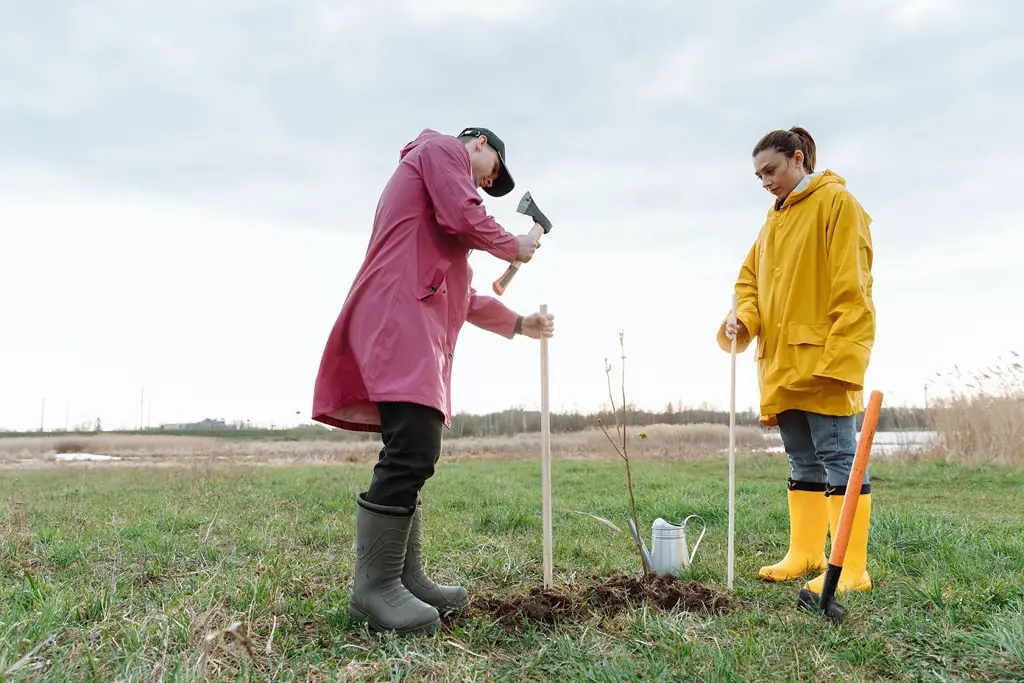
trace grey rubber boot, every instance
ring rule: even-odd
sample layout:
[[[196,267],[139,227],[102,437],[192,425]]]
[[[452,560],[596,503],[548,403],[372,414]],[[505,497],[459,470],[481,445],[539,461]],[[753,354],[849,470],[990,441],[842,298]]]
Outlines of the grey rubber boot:
[[[422,546],[421,537],[422,505],[417,505],[410,530],[402,579],[403,583],[413,595],[436,608],[442,615],[465,610],[469,603],[467,591],[461,586],[436,585],[426,574],[422,565]]]
[[[377,505],[366,501],[360,493],[357,497],[355,569],[349,606],[350,614],[360,623],[366,623],[372,631],[393,631],[400,635],[417,633],[430,634],[440,625],[438,610],[420,600],[406,589],[401,580],[412,517],[411,509]]]

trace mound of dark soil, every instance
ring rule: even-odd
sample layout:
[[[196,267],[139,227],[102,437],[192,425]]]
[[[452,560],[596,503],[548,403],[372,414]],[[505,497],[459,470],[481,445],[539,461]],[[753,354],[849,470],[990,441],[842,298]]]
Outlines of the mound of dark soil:
[[[644,603],[665,611],[683,611],[697,613],[724,613],[734,605],[729,596],[709,586],[695,582],[686,582],[660,575],[650,575],[644,580],[622,573],[616,573],[595,584],[583,586],[572,592],[563,592],[554,588],[533,587],[527,594],[501,598],[486,596],[475,596],[463,617],[489,617],[497,623],[513,628],[521,627],[524,620],[545,624],[553,624],[584,620],[596,616],[613,616],[630,607],[637,607]]]
[[[702,613],[725,613],[731,605],[730,599],[726,594],[706,585],[691,581],[685,582],[668,576],[651,575],[646,582],[620,572],[610,576],[601,583],[588,589],[591,594],[590,602],[602,605],[608,614],[612,614],[632,604],[646,602],[667,611],[673,610]]]
[[[534,587],[527,595],[513,596],[508,598],[476,597],[471,600],[469,613],[489,616],[500,622],[508,622],[517,621],[521,615],[529,620],[551,624],[578,618],[586,609],[587,605],[576,597],[562,593],[557,590]]]

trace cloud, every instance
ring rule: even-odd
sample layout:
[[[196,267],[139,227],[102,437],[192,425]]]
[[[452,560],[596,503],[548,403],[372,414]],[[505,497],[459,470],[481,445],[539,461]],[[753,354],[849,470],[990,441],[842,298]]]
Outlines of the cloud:
[[[0,33],[4,59],[22,66],[1,71],[0,99],[8,158],[46,163],[119,185],[161,192],[216,207],[245,207],[255,215],[345,229],[348,207],[371,204],[404,143],[427,126],[451,132],[471,121],[492,125],[506,137],[522,183],[536,186],[556,176],[568,184],[574,176],[616,178],[613,194],[632,186],[639,204],[723,206],[754,180],[743,167],[754,141],[769,128],[801,123],[821,137],[821,157],[861,172],[860,187],[878,177],[881,192],[891,193],[898,177],[906,194],[906,166],[919,165],[932,184],[958,182],[942,170],[942,152],[929,140],[983,117],[991,125],[1000,107],[1021,108],[1021,98],[1005,93],[986,107],[948,100],[947,92],[987,69],[1005,77],[1023,50],[990,13],[975,11],[960,19],[988,37],[987,44],[947,35],[940,43],[872,30],[895,22],[900,12],[887,5],[803,4],[785,18],[792,41],[766,28],[778,24],[777,10],[752,3],[729,9],[649,3],[547,6],[533,1],[481,9],[458,0],[428,5],[404,1],[374,4],[319,2],[298,8],[278,3],[178,4],[154,11],[126,1],[110,0],[88,6],[25,6]],[[1009,125],[997,125],[991,137],[974,142],[981,154],[995,154],[1022,135]],[[962,4],[923,4],[915,12],[961,12]],[[577,214],[590,210],[586,194],[573,187],[576,196]],[[645,41],[622,26],[645,26]],[[761,200],[755,184],[743,201]]]
[[[485,205],[509,230],[524,232],[529,222],[514,207],[528,189],[556,225],[541,253],[552,261],[525,271],[509,304],[528,309],[547,299],[562,320],[559,399],[584,405],[602,391],[601,361],[624,326],[640,357],[638,396],[657,404],[669,399],[724,400],[712,336],[737,271],[770,205],[749,164],[752,146],[768,130],[804,124],[818,141],[819,167],[837,171],[875,219],[881,328],[875,373],[910,395],[918,377],[959,358],[991,352],[1008,337],[973,340],[968,333],[1023,293],[1013,278],[1020,215],[1007,208],[1018,194],[1016,150],[1024,146],[1024,94],[1010,87],[1024,67],[1023,6],[1016,3],[799,1],[787,5],[595,2],[474,4],[464,0],[439,2],[184,2],[154,6],[119,0],[88,3],[23,3],[6,12],[0,30],[0,180],[8,198],[0,207],[21,259],[3,283],[36,287],[4,304],[39,335],[60,333],[57,323],[29,323],[39,311],[96,335],[94,351],[65,351],[80,362],[55,371],[32,348],[64,349],[23,341],[40,385],[68,393],[109,371],[132,397],[143,380],[178,399],[166,408],[185,420],[191,391],[208,375],[219,389],[191,409],[272,414],[275,400],[304,407],[312,364],[363,251],[379,195],[405,143],[426,127],[453,133],[465,125],[490,125],[505,138],[518,185],[515,195]],[[477,378],[491,367],[494,339],[471,331],[460,355],[459,406],[503,406]],[[474,252],[479,284],[486,289],[502,264]],[[171,360],[156,366],[137,344],[158,337]],[[514,344],[508,362],[533,363],[535,348]],[[528,378],[514,380],[507,390],[527,400],[535,389]],[[744,376],[740,403],[757,401],[752,377]],[[262,362],[273,368],[262,387],[251,369]],[[287,321],[279,339],[260,315]],[[952,301],[965,303],[955,325],[946,322]],[[61,279],[66,271],[85,277],[71,286]],[[191,263],[199,273],[185,277],[179,269]],[[936,333],[923,350],[914,339]]]
[[[897,3],[886,2],[882,0],[869,0],[862,2],[856,2],[849,0],[841,0],[840,6],[855,13],[870,13],[872,18],[881,20],[883,24],[903,30],[922,31],[933,31],[937,28],[953,28],[969,17],[974,8],[962,1],[950,0],[907,0]]]
[[[389,12],[406,20],[430,26],[441,24],[451,24],[468,27],[478,24],[497,25],[506,28],[515,28],[524,23],[534,21],[540,14],[544,4],[537,0],[519,0],[507,3],[480,3],[473,0],[435,0],[429,3],[425,3],[414,0],[400,0],[396,2],[387,2],[381,3],[389,8]]]

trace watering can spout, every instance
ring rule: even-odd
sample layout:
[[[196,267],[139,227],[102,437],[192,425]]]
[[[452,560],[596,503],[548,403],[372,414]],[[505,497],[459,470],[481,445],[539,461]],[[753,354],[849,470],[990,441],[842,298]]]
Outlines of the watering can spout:
[[[652,566],[652,556],[647,547],[643,539],[639,534],[634,522],[630,518],[627,523],[637,546],[640,548],[648,567]]]

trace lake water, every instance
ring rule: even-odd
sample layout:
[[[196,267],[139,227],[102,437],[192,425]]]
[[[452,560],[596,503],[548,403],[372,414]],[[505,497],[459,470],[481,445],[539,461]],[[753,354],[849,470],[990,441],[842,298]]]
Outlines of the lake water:
[[[54,456],[57,461],[99,461],[120,460],[120,457],[100,454],[82,453],[59,453]]]
[[[872,443],[871,457],[889,455],[895,452],[920,450],[928,447],[937,436],[937,432],[927,431],[880,431],[875,433]],[[762,449],[767,452],[784,453],[784,449],[781,443],[781,439],[776,431],[769,434],[769,439],[777,444]],[[860,440],[860,432],[856,437]]]

